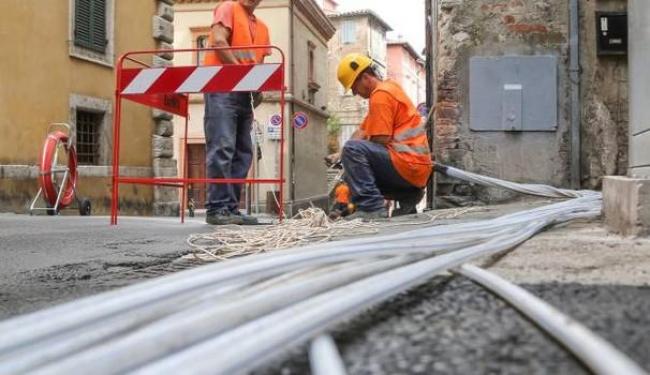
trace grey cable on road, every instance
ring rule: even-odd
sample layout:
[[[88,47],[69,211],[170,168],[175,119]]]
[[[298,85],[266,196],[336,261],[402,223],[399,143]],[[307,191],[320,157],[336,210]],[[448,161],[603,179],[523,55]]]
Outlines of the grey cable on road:
[[[241,373],[255,368],[285,352],[289,348],[316,337],[337,323],[427,280],[438,273],[463,264],[469,260],[511,249],[546,228],[576,219],[599,217],[602,205],[601,196],[595,192],[575,192],[538,185],[518,184],[492,179],[445,167],[447,172],[467,181],[548,197],[573,198],[569,200],[488,220],[426,227],[395,234],[308,245],[266,254],[261,254],[208,265],[9,320],[0,324],[0,373],[59,373],[68,371],[114,373],[132,372],[146,374],[155,374],[179,371],[197,373]],[[226,288],[216,294],[215,287]],[[102,332],[93,336],[86,333]]]
[[[309,352],[310,366],[312,375],[346,375],[347,373],[344,365],[333,339],[328,335],[320,335],[313,340],[310,346]]]
[[[647,374],[637,364],[606,341],[586,328],[581,324],[525,290],[492,273],[472,265],[466,264],[459,268],[458,273],[469,278],[480,285],[494,292],[516,308],[564,345],[595,373],[604,375],[613,374],[640,375]]]

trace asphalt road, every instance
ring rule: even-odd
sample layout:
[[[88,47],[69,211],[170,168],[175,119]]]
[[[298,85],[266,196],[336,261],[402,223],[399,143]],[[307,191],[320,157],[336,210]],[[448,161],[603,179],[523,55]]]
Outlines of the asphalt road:
[[[206,225],[201,217],[188,219],[184,225],[174,218],[148,218],[120,217],[119,226],[109,226],[109,217],[47,216],[35,216],[8,214],[0,214],[0,306],[0,319],[46,307],[165,274],[197,265],[191,262],[179,260],[179,257],[189,252],[190,248],[185,242],[189,234],[212,231],[213,227]]]
[[[462,278],[436,277],[423,285],[377,306],[358,317],[334,328],[332,332],[350,374],[579,374],[588,372],[578,361],[514,310],[490,293]],[[34,216],[0,214],[0,319],[2,319],[199,265],[200,263],[180,257],[191,250],[185,241],[189,233],[212,232],[215,228],[204,224],[202,218],[190,219],[183,225],[177,219],[121,217],[118,227],[108,226],[108,217]],[[650,286],[631,286],[548,282],[523,285],[529,290],[577,319],[629,355],[646,369],[650,369]],[[260,372],[264,374],[304,374],[309,372],[305,348],[301,346]],[[476,214],[494,216],[495,212]]]
[[[589,374],[588,370],[561,346],[497,297],[463,277],[436,277],[426,284],[401,295],[336,328],[332,332],[349,374]],[[650,368],[650,287],[566,284],[522,285],[528,290],[570,315],[609,341],[646,369]],[[287,358],[257,373],[290,375],[309,373],[309,367],[306,348],[302,347],[289,354]]]

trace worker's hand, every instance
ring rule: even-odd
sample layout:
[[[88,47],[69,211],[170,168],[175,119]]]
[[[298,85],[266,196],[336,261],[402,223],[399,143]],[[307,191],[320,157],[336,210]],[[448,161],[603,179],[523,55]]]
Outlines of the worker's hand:
[[[331,167],[332,165],[340,163],[341,156],[340,152],[338,153],[334,153],[329,155],[324,158],[325,162],[328,167]]]
[[[263,94],[260,92],[254,92],[253,95],[253,107],[256,108],[261,104],[264,98]]]

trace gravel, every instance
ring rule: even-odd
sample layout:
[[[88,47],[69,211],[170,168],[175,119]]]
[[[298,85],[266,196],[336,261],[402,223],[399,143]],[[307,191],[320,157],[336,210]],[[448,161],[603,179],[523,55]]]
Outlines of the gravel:
[[[378,306],[362,316],[339,326],[332,332],[350,374],[579,374],[590,373],[574,357],[530,322],[495,296],[466,279],[437,277],[424,285]],[[523,285],[528,290],[569,314],[608,340],[646,369],[650,367],[650,287],[642,287],[564,284]],[[288,357],[257,373],[263,374],[304,374],[310,372],[304,347],[293,351]]]

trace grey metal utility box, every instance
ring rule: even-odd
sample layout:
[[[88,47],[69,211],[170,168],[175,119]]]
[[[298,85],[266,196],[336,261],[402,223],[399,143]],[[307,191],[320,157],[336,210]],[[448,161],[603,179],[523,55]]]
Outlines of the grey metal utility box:
[[[556,131],[558,122],[557,85],[557,56],[498,56],[496,57],[471,57],[470,62],[470,129],[476,131]]]

